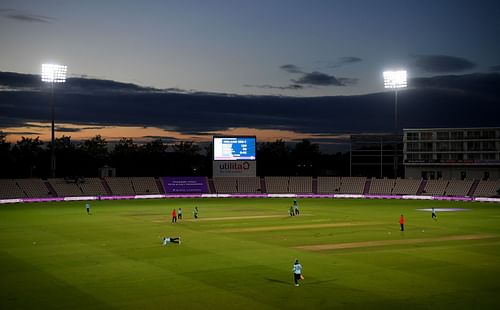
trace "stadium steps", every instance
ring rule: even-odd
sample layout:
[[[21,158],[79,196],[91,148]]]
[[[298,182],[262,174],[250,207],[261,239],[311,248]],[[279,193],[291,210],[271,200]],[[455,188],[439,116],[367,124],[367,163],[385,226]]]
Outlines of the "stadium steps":
[[[472,197],[474,194],[479,184],[480,180],[475,179],[473,183],[470,188],[468,193],[467,196]]]
[[[162,183],[160,178],[155,178],[155,181],[160,193],[161,194],[165,194],[165,191]]]
[[[53,187],[50,183],[49,181],[45,180],[43,180],[44,183],[50,193],[53,197],[58,197],[58,195],[54,188]]]
[[[363,194],[365,195],[369,194],[369,192],[371,184],[371,179],[367,179],[365,183],[364,190],[363,189]]]
[[[319,193],[318,192],[318,182],[317,177],[313,178],[312,179],[312,192],[315,194]]]
[[[101,183],[102,183],[105,189],[108,194],[109,195],[113,195],[113,194],[110,187],[109,186],[105,180],[106,179],[101,179]]]
[[[267,193],[267,190],[265,180],[264,178],[260,178],[261,189],[261,193]]]
[[[426,186],[427,182],[426,180],[422,180],[422,181],[417,191],[417,195],[422,195],[422,193],[423,193]]]
[[[215,187],[213,180],[214,179],[208,179],[208,181],[209,189],[210,193],[214,194],[217,193]]]

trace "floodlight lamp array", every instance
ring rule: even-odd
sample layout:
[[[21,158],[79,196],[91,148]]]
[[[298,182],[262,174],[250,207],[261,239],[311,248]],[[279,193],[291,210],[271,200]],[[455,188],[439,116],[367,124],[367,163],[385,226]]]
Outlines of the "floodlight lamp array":
[[[67,80],[66,79],[67,66],[63,65],[49,64],[42,64],[42,81],[44,82],[55,83],[63,83]]]
[[[399,71],[387,71],[383,72],[384,82],[384,87],[393,89],[398,88],[403,88],[407,87],[407,71],[405,70],[401,70]]]

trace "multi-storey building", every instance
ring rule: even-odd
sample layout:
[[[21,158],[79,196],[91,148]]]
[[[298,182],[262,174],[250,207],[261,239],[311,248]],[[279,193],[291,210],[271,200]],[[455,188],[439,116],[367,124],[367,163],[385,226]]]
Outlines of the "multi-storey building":
[[[404,129],[404,157],[405,177],[431,179],[500,179],[500,128],[491,127],[483,128],[440,128],[418,129]]]

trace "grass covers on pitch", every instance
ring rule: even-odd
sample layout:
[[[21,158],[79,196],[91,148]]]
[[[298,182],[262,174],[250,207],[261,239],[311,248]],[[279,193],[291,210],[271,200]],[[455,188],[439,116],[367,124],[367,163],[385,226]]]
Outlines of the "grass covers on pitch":
[[[486,203],[431,201],[299,199],[301,216],[289,217],[288,211],[293,199],[177,199],[173,200],[143,200],[97,201],[91,203],[91,215],[86,214],[84,202],[69,202],[5,205],[0,208],[0,309],[7,309],[147,309],[158,308],[181,309],[333,309],[485,309],[498,307],[500,303],[496,295],[500,287],[500,206]],[[293,285],[292,264],[297,257],[302,264],[305,277],[299,288]],[[464,208],[468,212],[439,212],[437,221],[432,220],[430,212],[419,211],[433,206],[437,208]],[[184,219],[171,225],[170,211],[182,206]],[[162,236],[181,236],[182,243],[162,247]],[[406,216],[405,232],[399,232],[399,214]],[[193,220],[193,206],[199,207],[199,220]]]

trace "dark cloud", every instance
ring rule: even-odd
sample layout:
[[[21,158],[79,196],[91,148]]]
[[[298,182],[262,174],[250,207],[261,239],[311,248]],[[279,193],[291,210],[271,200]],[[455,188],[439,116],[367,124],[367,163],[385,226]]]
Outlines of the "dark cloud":
[[[0,13],[6,17],[7,18],[18,21],[22,22],[35,23],[52,23],[55,19],[51,17],[40,15],[33,14],[29,14],[15,10],[11,9],[0,9]]]
[[[348,64],[360,62],[364,59],[358,57],[352,56],[345,56],[347,57],[343,57],[339,58],[339,63],[344,64]]]
[[[414,55],[415,61],[415,66],[420,69],[426,72],[433,73],[453,73],[460,72],[472,69],[476,67],[476,64],[466,59],[458,57],[453,56],[441,55]]]
[[[341,78],[336,78],[335,76],[329,75],[325,73],[315,71],[310,73],[306,73],[300,78],[296,80],[292,80],[294,83],[299,84],[311,85],[320,86],[344,86],[356,83],[357,79]]]
[[[473,94],[478,96],[487,97],[498,100],[500,97],[500,74],[496,73],[482,74],[484,73],[474,73],[476,74],[458,75],[453,75],[439,76],[427,78],[414,78],[409,81],[409,84],[420,89],[436,89],[456,92],[466,94]]]
[[[303,73],[303,72],[298,66],[291,64],[286,64],[281,66],[280,65],[280,69],[282,69],[290,73]]]
[[[363,59],[355,56],[344,56],[346,57],[341,57],[337,59],[338,60],[332,62],[328,62],[327,67],[332,68],[337,68],[346,65],[357,63],[363,61]]]
[[[187,134],[210,135],[214,131],[223,131],[229,128],[283,129],[301,133],[320,134],[355,132],[381,132],[393,130],[394,97],[391,92],[352,96],[318,97],[254,96],[246,96],[209,93],[171,93],[134,86],[122,87],[120,83],[110,81],[99,83],[90,81],[92,85],[101,85],[98,92],[81,86],[77,92],[64,90],[70,85],[61,85],[54,97],[56,108],[56,123],[67,123],[90,127],[101,126],[143,126],[164,128]],[[459,127],[500,126],[500,74],[493,73],[413,79],[409,82],[414,87],[398,92],[398,111],[400,126],[405,127]],[[21,127],[29,122],[47,122],[51,119],[49,91],[0,91],[0,130],[9,127]],[[16,77],[21,85],[29,84],[30,75],[22,75]],[[327,75],[326,81],[320,80],[321,85],[332,83],[332,79]],[[6,81],[5,74],[0,72],[0,81]],[[85,85],[86,80],[77,80],[78,85]],[[114,91],[116,85],[120,86],[121,91]],[[107,91],[103,85],[110,86]],[[28,81],[22,82],[22,76]]]
[[[289,90],[299,90],[304,88],[304,86],[296,84],[292,84],[285,86],[277,86],[266,84],[261,85],[257,85],[245,84],[244,87],[260,88],[265,89],[270,89]]]
[[[496,66],[492,66],[488,69],[490,69],[490,71],[497,72],[495,71],[500,71],[500,65],[494,65]]]

